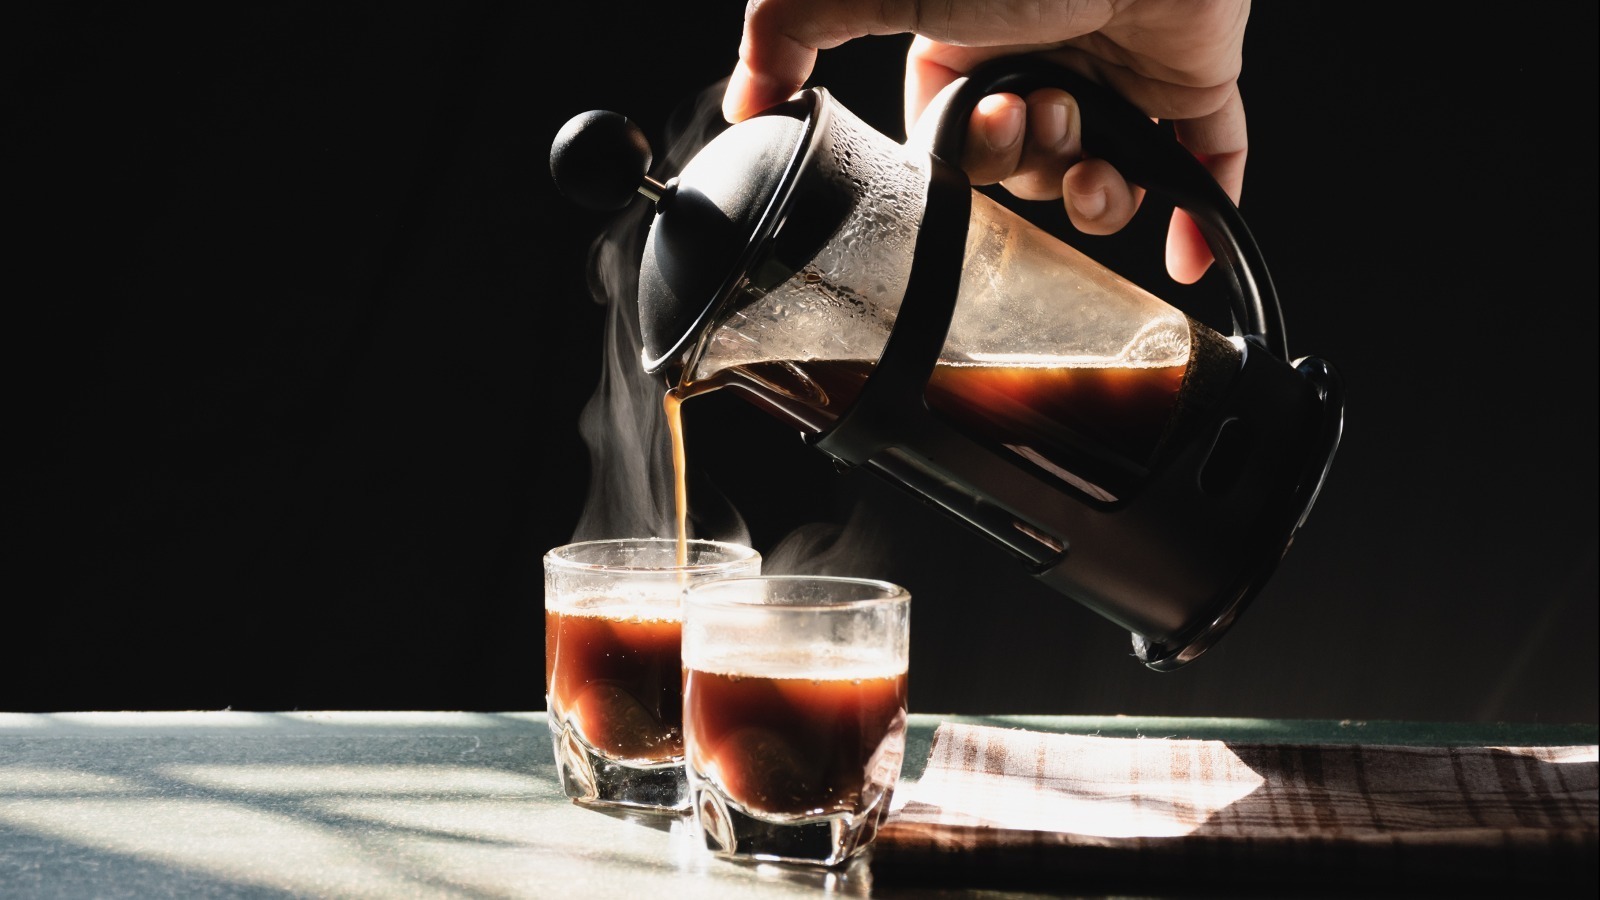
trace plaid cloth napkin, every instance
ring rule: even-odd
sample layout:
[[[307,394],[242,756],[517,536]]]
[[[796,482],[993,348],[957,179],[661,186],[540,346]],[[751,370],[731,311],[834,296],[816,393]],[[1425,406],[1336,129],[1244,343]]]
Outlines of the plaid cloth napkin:
[[[949,881],[1084,883],[1266,884],[1403,886],[1490,885],[1595,886],[1597,852],[1597,746],[1433,747],[1361,745],[1287,745],[1150,738],[1107,738],[945,723],[937,729],[924,777],[904,786],[874,845],[872,866],[877,878]]]

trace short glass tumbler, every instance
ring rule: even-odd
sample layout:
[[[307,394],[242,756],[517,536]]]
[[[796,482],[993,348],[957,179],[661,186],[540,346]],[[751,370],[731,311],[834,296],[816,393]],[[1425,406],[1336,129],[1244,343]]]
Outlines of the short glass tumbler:
[[[685,592],[683,641],[685,749],[695,828],[709,850],[724,857],[830,866],[841,864],[869,847],[889,807],[901,771],[906,733],[910,593],[896,584],[864,578],[792,575],[735,578],[693,585]]]
[[[686,586],[710,579],[760,573],[761,556],[751,547],[710,540],[687,540],[681,561],[678,540],[663,538],[582,541],[550,549],[544,557],[546,707],[556,763],[565,794],[581,804],[680,813],[689,807],[684,766],[682,720],[681,598]]]

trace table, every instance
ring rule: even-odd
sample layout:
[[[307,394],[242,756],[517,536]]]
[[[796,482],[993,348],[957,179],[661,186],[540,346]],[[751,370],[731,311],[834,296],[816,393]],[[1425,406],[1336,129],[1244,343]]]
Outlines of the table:
[[[710,857],[697,848],[682,820],[581,809],[563,798],[557,782],[544,712],[182,712],[0,713],[0,898],[322,897],[427,898],[617,897],[754,898],[830,895],[884,897],[1040,896],[985,889],[904,887],[874,881],[869,859],[833,873],[737,863]],[[943,720],[1069,733],[1286,742],[1551,745],[1596,743],[1596,726],[1096,717],[911,715],[904,779],[920,776],[934,729]],[[1285,885],[1276,897],[1310,891],[1311,886]]]

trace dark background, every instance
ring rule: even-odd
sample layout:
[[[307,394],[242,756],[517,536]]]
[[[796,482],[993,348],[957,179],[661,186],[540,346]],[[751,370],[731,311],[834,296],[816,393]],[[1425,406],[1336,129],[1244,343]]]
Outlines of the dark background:
[[[606,313],[587,290],[587,251],[613,219],[564,202],[548,178],[548,144],[567,117],[592,107],[624,111],[660,142],[672,116],[733,67],[743,0],[712,3],[60,5],[10,9],[8,264],[8,587],[0,634],[0,709],[536,709],[542,706],[539,554],[574,536],[592,471],[576,421],[600,379]],[[734,397],[689,405],[690,456],[723,491],[765,552],[802,526],[844,522],[855,510],[884,551],[875,570],[915,592],[912,704],[917,710],[1594,722],[1596,718],[1596,7],[1586,3],[1462,19],[1455,3],[1406,4],[1407,19],[1363,22],[1347,3],[1258,3],[1251,17],[1241,83],[1252,133],[1243,212],[1273,269],[1294,353],[1324,356],[1345,374],[1349,402],[1344,445],[1306,529],[1269,586],[1218,648],[1177,673],[1153,674],[1132,660],[1126,632],[1040,587],[1002,556],[883,483],[834,470],[784,428]],[[824,53],[814,80],[885,132],[901,138],[899,95],[905,37],[879,37]],[[1122,236],[1090,240],[1066,233],[1056,204],[1027,207],[1047,226],[1203,320],[1217,314],[1217,284],[1178,289],[1159,270],[1165,210],[1153,199]]]

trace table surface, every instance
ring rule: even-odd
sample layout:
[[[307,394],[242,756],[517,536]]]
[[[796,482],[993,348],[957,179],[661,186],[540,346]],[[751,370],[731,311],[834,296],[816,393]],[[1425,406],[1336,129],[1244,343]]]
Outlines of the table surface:
[[[0,713],[0,898],[402,897],[408,898],[635,897],[747,898],[828,895],[875,897],[1038,897],[985,888],[902,888],[874,879],[868,856],[837,872],[740,863],[710,857],[696,846],[683,819],[600,812],[576,806],[560,794],[544,713],[370,712],[215,712]],[[1092,717],[912,715],[903,780],[920,777],[935,727],[945,720],[1066,733],[1300,743],[1379,743],[1421,745],[1555,745],[1596,743],[1596,726]],[[1285,885],[1280,897],[1305,887]],[[1066,884],[1057,896],[1076,896]]]

